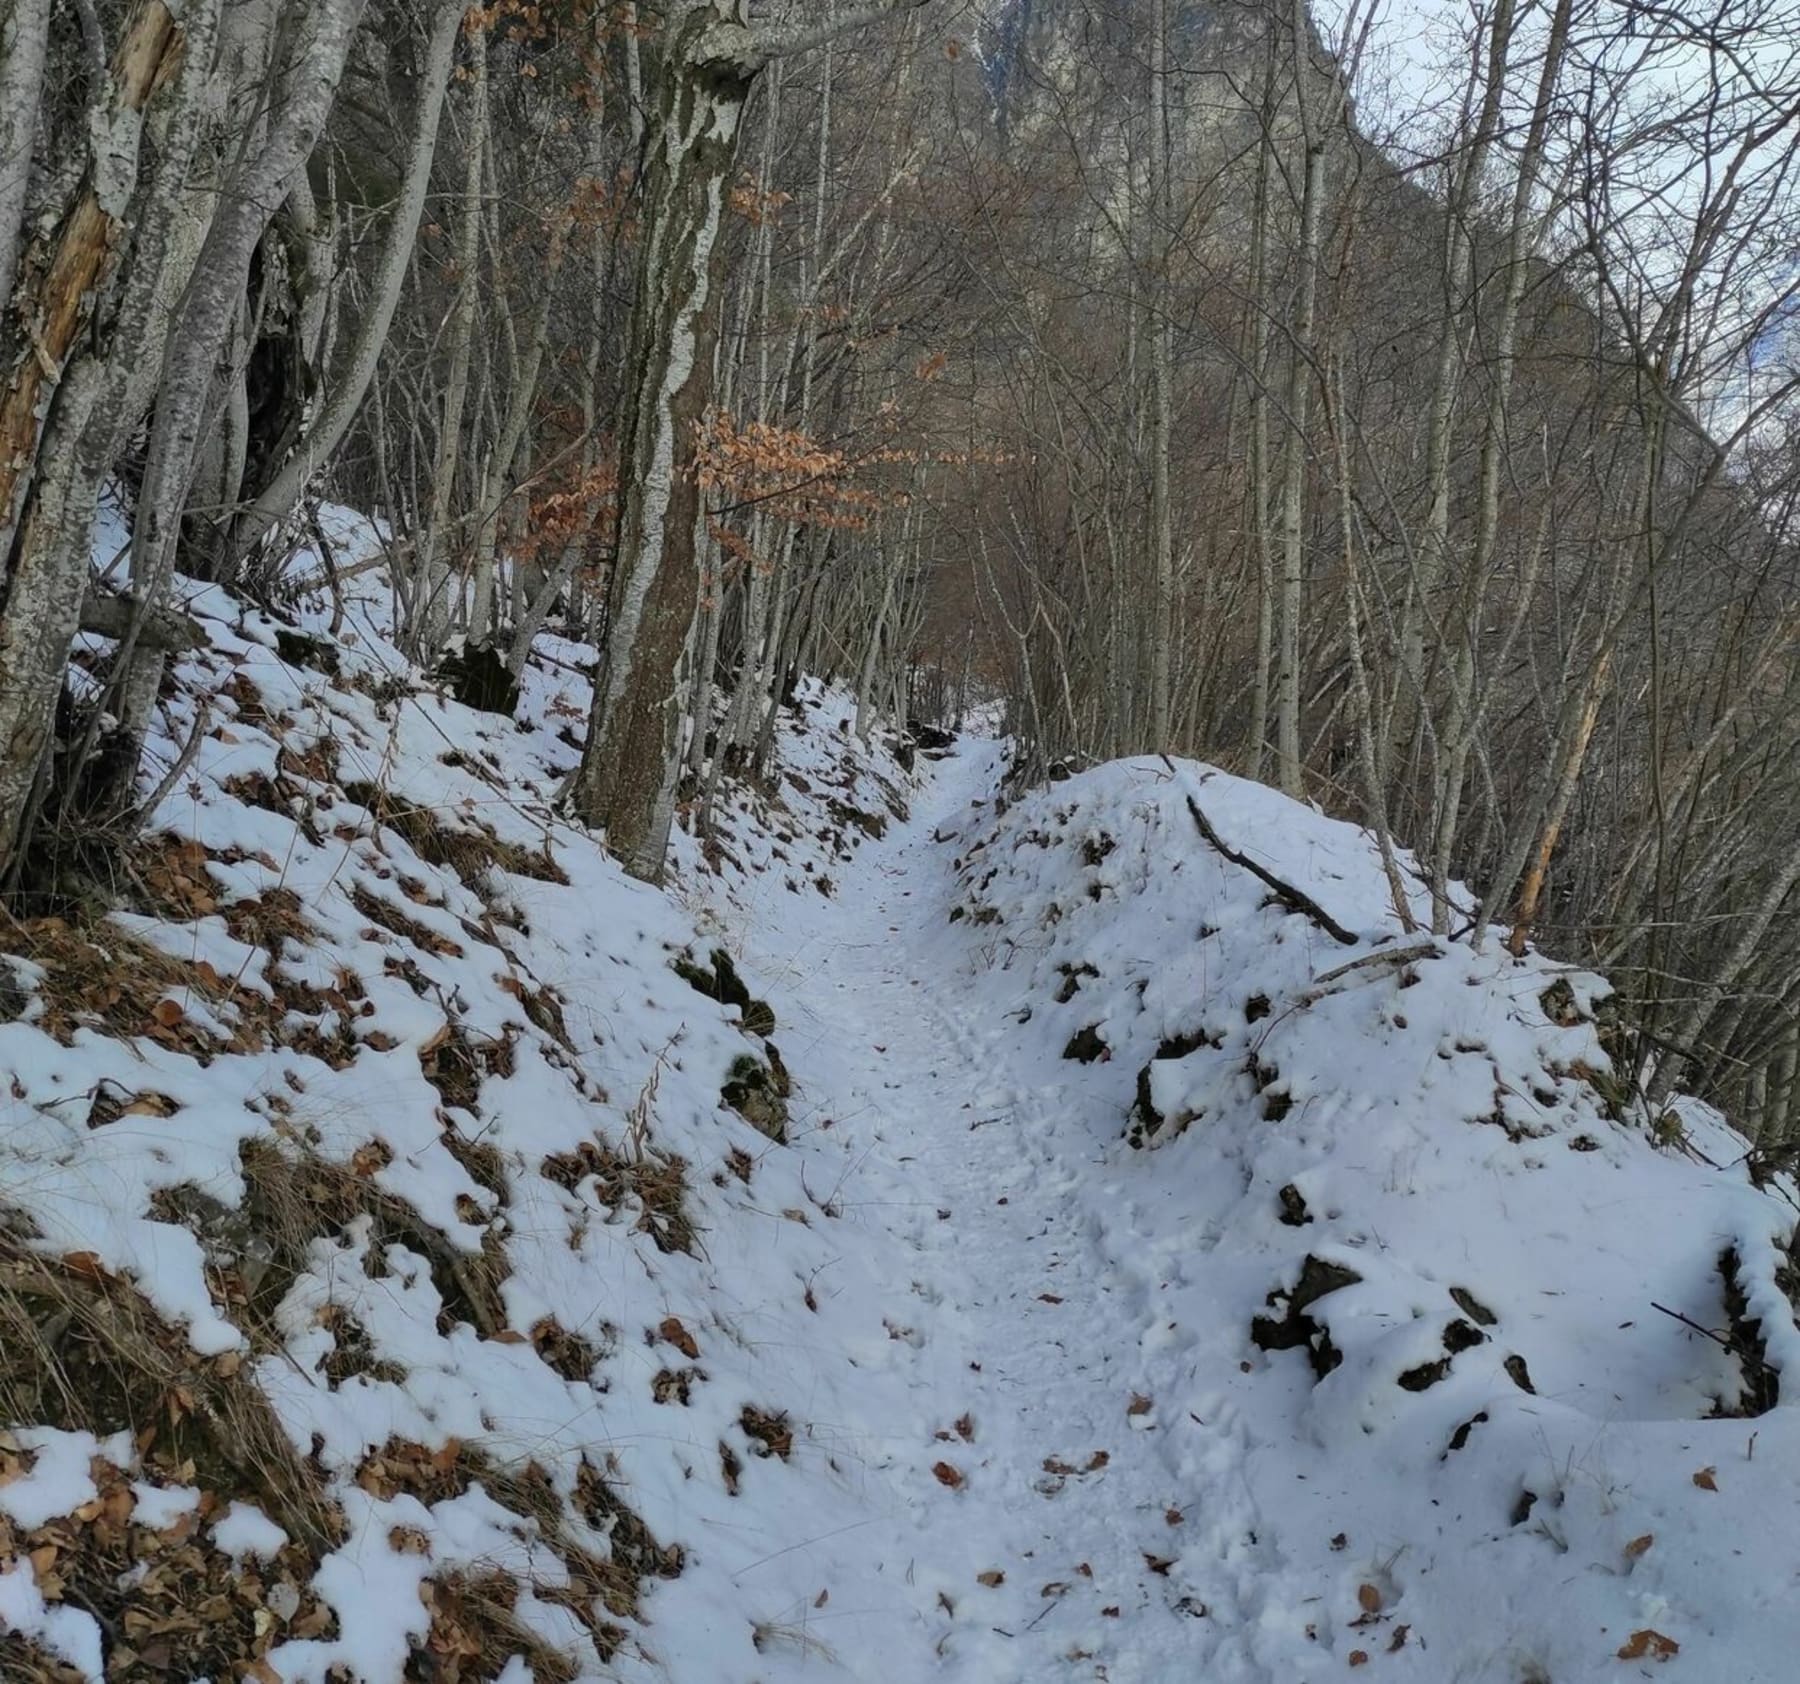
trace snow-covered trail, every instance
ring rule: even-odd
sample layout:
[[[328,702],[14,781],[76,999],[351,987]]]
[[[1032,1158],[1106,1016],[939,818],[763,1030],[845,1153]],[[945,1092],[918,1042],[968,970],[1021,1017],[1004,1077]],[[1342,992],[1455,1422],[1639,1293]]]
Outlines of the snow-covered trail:
[[[1208,1380],[1208,1361],[1237,1363],[1237,1354],[1193,1349],[1193,1335],[1159,1314],[1157,1257],[1133,1255],[1132,1177],[1114,1186],[1099,1165],[1119,1157],[1119,1119],[1076,1062],[1021,1068],[1009,974],[969,969],[970,936],[947,920],[953,896],[954,833],[995,787],[999,750],[976,742],[940,766],[906,822],[865,846],[839,876],[834,898],[791,895],[774,879],[745,905],[737,938],[782,1015],[790,1062],[804,1077],[797,1125],[842,1128],[855,1142],[841,1187],[823,1191],[847,1220],[894,1234],[914,1259],[913,1280],[895,1283],[889,1333],[913,1347],[904,1369],[913,1407],[909,1423],[861,1423],[892,1486],[892,1537],[858,1543],[912,1589],[918,1645],[870,1652],[849,1616],[828,1633],[834,1655],[853,1676],[894,1681],[923,1677],[996,1683],[1066,1677],[1149,1684],[1178,1674],[1228,1684],[1306,1677],[1327,1658],[1299,1593],[1285,1586],[1244,1480],[1245,1434]]]

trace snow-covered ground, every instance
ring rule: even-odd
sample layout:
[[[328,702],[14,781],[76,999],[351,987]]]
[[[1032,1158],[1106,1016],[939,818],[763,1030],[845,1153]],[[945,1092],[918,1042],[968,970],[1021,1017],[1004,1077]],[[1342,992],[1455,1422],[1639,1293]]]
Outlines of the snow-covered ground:
[[[1649,1675],[1694,1684],[1787,1684],[1800,1643],[1800,1378],[1800,1340],[1784,1291],[1793,1189],[1752,1186],[1737,1137],[1697,1106],[1646,1124],[1609,1079],[1599,983],[1545,961],[1401,932],[1368,839],[1266,790],[1193,765],[1123,762],[1008,803],[1002,744],[974,738],[910,771],[854,741],[845,700],[813,686],[783,721],[774,787],[731,792],[710,846],[682,835],[668,892],[633,885],[549,804],[581,729],[589,651],[551,641],[513,724],[445,702],[403,669],[373,572],[353,586],[338,640],[322,603],[286,629],[216,592],[193,593],[214,637],[170,706],[165,755],[210,697],[204,746],[133,865],[133,915],[32,925],[14,940],[19,1015],[2,1025],[0,1314],[0,1679],[255,1679],[260,1684],[628,1678],[683,1684],[1289,1683],[1350,1673],[1430,1684],[1569,1684]],[[28,1388],[37,1338],[56,1345],[83,1393]],[[1201,834],[1190,799],[1225,844],[1316,905],[1298,912]]]
[[[1196,767],[1134,761],[1085,774],[991,817],[998,750],[974,743],[942,772],[906,830],[864,852],[836,902],[790,906],[766,891],[742,910],[757,971],[806,1036],[790,1036],[798,1067],[870,1144],[849,1201],[916,1247],[920,1385],[949,1436],[920,1444],[910,1501],[925,1513],[909,1570],[944,1595],[929,1626],[937,1678],[1269,1684],[1345,1673],[1424,1681],[1792,1679],[1800,1615],[1800,1435],[1791,1406],[1746,1419],[1745,1379],[1800,1372],[1792,1312],[1774,1283],[1795,1218],[1790,1189],[1757,1192],[1740,1166],[1744,1143],[1695,1106],[1658,1146],[1633,1121],[1615,1121],[1593,1011],[1601,986],[1545,961],[1399,934],[1376,853],[1363,835],[1259,787]],[[1316,900],[1357,941],[1342,945],[1203,840],[1186,804],[1191,793],[1222,840]],[[1720,1256],[1730,1250],[1764,1343],[1745,1364],[1664,1312],[1727,1330]],[[1152,1148],[1134,1151],[1126,1134],[1147,1066]],[[891,1651],[857,1677],[909,1677]]]

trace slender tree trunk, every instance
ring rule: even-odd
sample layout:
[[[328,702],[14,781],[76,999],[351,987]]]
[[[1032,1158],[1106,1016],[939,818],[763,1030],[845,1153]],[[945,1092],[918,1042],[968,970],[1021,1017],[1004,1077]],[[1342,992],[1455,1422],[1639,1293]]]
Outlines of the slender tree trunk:
[[[1325,186],[1326,156],[1322,137],[1308,138],[1304,169],[1297,299],[1293,321],[1280,518],[1281,552],[1278,661],[1276,677],[1277,771],[1281,790],[1297,799],[1304,794],[1300,748],[1301,636],[1304,590],[1304,527],[1307,450],[1306,428],[1311,379],[1317,284]]]
[[[182,512],[201,437],[209,388],[234,318],[241,307],[251,255],[312,152],[330,110],[365,0],[315,0],[293,24],[287,62],[276,69],[277,92],[264,144],[246,165],[233,174],[220,201],[171,335],[164,361],[133,543],[133,573],[146,602],[163,586],[174,566]]]
[[[1174,550],[1170,488],[1171,419],[1171,349],[1168,259],[1174,224],[1168,97],[1167,41],[1169,22],[1169,0],[1157,0],[1152,25],[1150,69],[1152,129],[1149,157],[1152,178],[1149,223],[1152,265],[1149,312],[1152,412],[1151,420],[1153,577],[1150,640],[1150,748],[1166,752],[1171,745],[1171,671],[1175,586]]]
[[[478,312],[484,158],[487,136],[487,67],[484,34],[472,38],[472,86],[464,183],[457,246],[458,281],[449,330],[449,364],[431,484],[431,495],[412,587],[412,608],[408,618],[408,647],[415,660],[427,660],[441,648],[450,617],[450,565],[446,554],[454,488],[462,453],[463,416],[468,394],[475,325]]]
[[[339,447],[361,407],[387,342],[411,261],[427,192],[440,119],[466,0],[439,0],[417,88],[414,122],[408,145],[400,196],[391,215],[369,297],[360,315],[357,335],[340,374],[331,381],[322,406],[297,446],[235,525],[231,545],[234,559],[241,559],[292,509],[312,477]]]
[[[1250,412],[1248,515],[1257,586],[1256,635],[1250,718],[1247,731],[1246,771],[1253,780],[1263,778],[1268,760],[1268,724],[1274,628],[1275,582],[1269,523],[1270,441],[1269,414],[1269,324],[1272,312],[1268,271],[1269,199],[1274,158],[1275,72],[1276,58],[1272,30],[1268,41],[1254,197],[1250,258],[1249,310]]]

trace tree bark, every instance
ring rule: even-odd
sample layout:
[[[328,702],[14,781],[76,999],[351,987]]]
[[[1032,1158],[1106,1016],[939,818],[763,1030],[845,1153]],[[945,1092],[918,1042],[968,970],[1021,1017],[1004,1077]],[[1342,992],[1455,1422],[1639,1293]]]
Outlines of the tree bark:
[[[50,0],[11,0],[11,11],[0,27],[0,317],[4,316],[10,297],[22,235],[22,222],[28,200],[41,91],[47,56]]]
[[[710,396],[711,340],[716,328],[715,253],[725,190],[744,108],[757,77],[772,58],[807,49],[920,0],[888,1],[799,24],[750,26],[747,0],[690,0],[670,14],[662,32],[658,103],[647,132],[637,279],[620,434],[621,498],[618,555],[609,591],[609,629],[584,755],[573,793],[582,818],[606,829],[610,846],[632,874],[651,882],[660,879],[670,830],[686,703],[682,675],[697,606],[695,433]]]
[[[41,282],[13,300],[25,340],[0,392],[0,556],[7,555],[36,463],[46,387],[53,391],[80,330],[88,320],[106,268],[116,251],[135,180],[144,109],[156,84],[182,46],[173,16],[164,0],[138,0],[110,67],[115,94],[106,131],[95,138],[86,182],[74,206],[56,234]]]

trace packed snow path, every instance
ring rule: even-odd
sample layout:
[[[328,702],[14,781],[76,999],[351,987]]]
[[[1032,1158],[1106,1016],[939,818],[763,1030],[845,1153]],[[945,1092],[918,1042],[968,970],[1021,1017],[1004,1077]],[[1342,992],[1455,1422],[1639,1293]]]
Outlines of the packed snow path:
[[[910,1383],[926,1433],[898,1431],[882,1448],[900,1497],[889,1540],[857,1539],[854,1553],[885,1554],[891,1575],[943,1586],[932,1627],[899,1652],[851,1614],[818,1617],[819,1638],[854,1676],[883,1681],[928,1676],[995,1684],[1084,1676],[1128,1684],[1186,1676],[1214,1684],[1296,1678],[1323,1660],[1319,1614],[1283,1577],[1244,1478],[1245,1434],[1208,1373],[1218,1360],[1158,1309],[1157,1257],[1132,1255],[1130,1200],[1101,1171],[1119,1149],[1118,1111],[1095,1104],[1078,1063],[1020,1069],[1015,1017],[1030,1001],[972,989],[964,975],[968,942],[952,934],[954,838],[933,839],[978,817],[998,778],[998,750],[978,743],[942,765],[906,823],[861,848],[830,899],[792,896],[772,877],[738,934],[783,1018],[790,1060],[808,1079],[796,1125],[852,1129],[865,1149],[829,1200],[847,1219],[896,1232],[916,1254],[914,1279],[897,1284],[889,1335],[910,1349]]]

